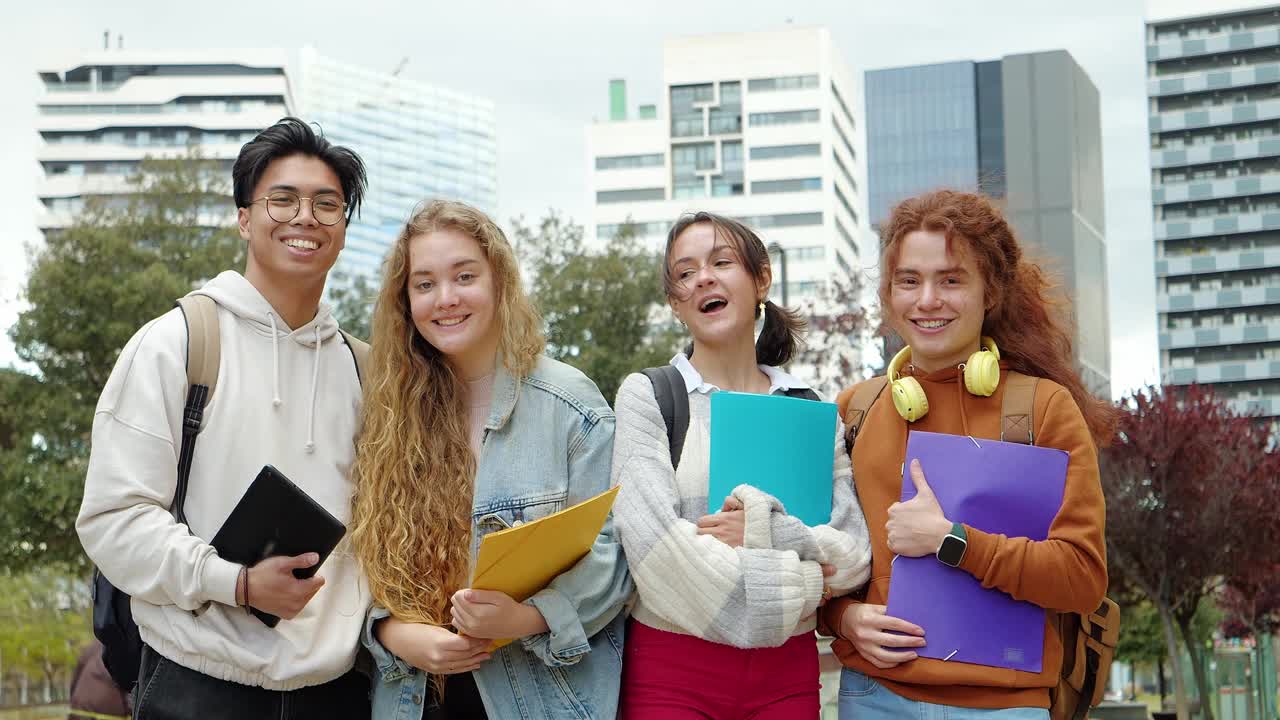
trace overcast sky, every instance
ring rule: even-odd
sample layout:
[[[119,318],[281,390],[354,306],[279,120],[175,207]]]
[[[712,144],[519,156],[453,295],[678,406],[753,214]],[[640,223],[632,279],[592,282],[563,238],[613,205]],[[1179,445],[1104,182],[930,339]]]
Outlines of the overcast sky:
[[[498,106],[499,214],[503,222],[520,215],[535,217],[554,207],[582,222],[588,213],[584,126],[607,115],[607,82],[616,76],[628,80],[628,106],[659,101],[663,39],[673,35],[772,29],[786,24],[826,26],[854,71],[956,60],[986,60],[1016,53],[1066,48],[1089,75],[1101,93],[1112,340],[1113,394],[1158,379],[1145,78],[1144,19],[1263,4],[1246,0],[1077,0],[1069,3],[1034,0],[984,0],[978,4],[938,0],[920,2],[727,0],[625,2],[544,0],[396,3],[391,1],[274,3],[234,0],[190,5],[152,0],[104,3],[99,0],[61,0],[55,3],[10,4],[0,34],[0,171],[0,330],[14,323],[25,270],[27,245],[38,240],[34,183],[41,173],[34,157],[39,140],[35,132],[36,65],[49,50],[100,48],[103,30],[124,35],[125,48],[224,47],[298,47],[306,43],[337,59],[388,72],[406,57],[405,76],[487,97]],[[16,361],[7,336],[0,340],[0,366]]]

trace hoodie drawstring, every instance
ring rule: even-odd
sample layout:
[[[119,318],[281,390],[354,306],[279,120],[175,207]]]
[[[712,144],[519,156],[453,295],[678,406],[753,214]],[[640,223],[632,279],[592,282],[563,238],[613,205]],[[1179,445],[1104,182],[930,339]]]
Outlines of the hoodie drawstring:
[[[308,438],[305,447],[306,453],[313,453],[315,448],[314,435],[314,422],[319,373],[321,358],[321,337],[318,325],[315,329],[315,348],[311,396],[308,423]]]
[[[274,313],[268,311],[267,315],[272,330],[273,370],[273,396],[272,403],[273,407],[279,407],[282,403],[279,391],[279,369],[278,346],[278,333]]]

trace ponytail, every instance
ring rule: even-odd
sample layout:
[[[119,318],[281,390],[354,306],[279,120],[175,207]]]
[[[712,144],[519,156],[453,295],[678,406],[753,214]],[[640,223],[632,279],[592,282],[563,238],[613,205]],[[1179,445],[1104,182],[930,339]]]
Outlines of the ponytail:
[[[766,300],[763,326],[755,345],[756,359],[757,364],[769,366],[781,366],[790,362],[804,345],[803,337],[806,329],[806,321],[796,312]]]

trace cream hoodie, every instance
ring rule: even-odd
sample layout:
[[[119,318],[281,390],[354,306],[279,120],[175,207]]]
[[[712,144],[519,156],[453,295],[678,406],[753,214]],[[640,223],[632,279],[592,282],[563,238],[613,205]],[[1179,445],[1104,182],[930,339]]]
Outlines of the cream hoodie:
[[[176,309],[143,326],[123,349],[99,400],[93,425],[91,452],[77,530],[87,554],[113,584],[133,596],[132,611],[143,641],[169,660],[214,677],[275,690],[288,690],[329,682],[352,668],[370,595],[346,538],[318,571],[327,582],[299,615],[270,629],[234,603],[239,566],[220,558],[209,543],[265,463],[276,467],[346,525],[350,519],[351,478],[361,394],[354,361],[327,306],[321,305],[313,321],[291,330],[261,294],[239,274],[228,270],[194,293],[212,297],[219,306],[221,357],[218,383],[196,442],[185,511],[191,530],[177,523],[169,511],[175,492],[183,407],[185,403],[187,331],[182,313]]]

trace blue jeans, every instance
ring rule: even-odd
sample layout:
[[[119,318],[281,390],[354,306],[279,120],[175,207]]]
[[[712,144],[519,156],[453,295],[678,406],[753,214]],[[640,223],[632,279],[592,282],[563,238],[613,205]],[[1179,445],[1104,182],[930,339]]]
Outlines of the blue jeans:
[[[839,694],[839,720],[1049,720],[1048,710],[1034,707],[1023,707],[1003,709],[979,709],[948,706],[910,700],[899,696],[864,674],[846,668],[842,670]]]

